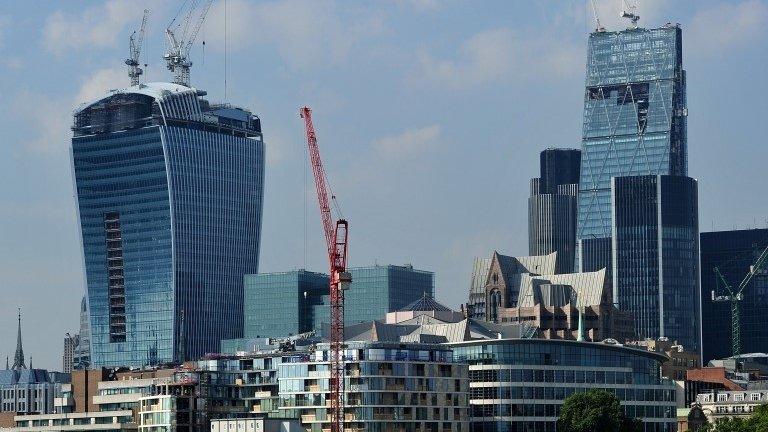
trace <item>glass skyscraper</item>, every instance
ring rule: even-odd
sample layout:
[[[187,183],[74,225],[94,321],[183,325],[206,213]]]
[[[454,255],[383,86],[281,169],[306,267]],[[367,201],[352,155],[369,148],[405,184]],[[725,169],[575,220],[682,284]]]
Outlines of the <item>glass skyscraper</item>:
[[[257,338],[279,338],[314,331],[319,335],[323,335],[323,326],[329,324],[329,281],[328,274],[297,270],[286,272],[251,274],[245,276],[244,310],[246,314],[243,339],[227,341],[226,346],[246,346],[249,340]],[[376,265],[348,269],[352,276],[352,284],[345,294],[345,321],[347,325],[384,319],[387,313],[399,310],[424,296],[434,297],[434,273],[415,269],[411,266]]]
[[[616,177],[612,180],[613,234],[613,298],[621,310],[631,311],[635,319],[635,330],[640,338],[666,338],[677,341],[690,351],[698,351],[700,347],[699,260],[697,181],[689,177],[677,176],[646,175],[642,176]]]
[[[703,365],[710,360],[726,358],[732,355],[731,318],[730,302],[714,302],[712,296],[721,296],[727,293],[713,270],[716,266],[731,286],[737,288],[768,243],[768,229],[748,229],[740,230],[701,233],[701,295],[703,323]],[[768,270],[764,269],[756,274],[743,292],[743,299],[740,303],[741,337],[742,353],[768,353],[768,335],[765,331],[765,315],[768,310]]]
[[[682,63],[682,32],[680,26],[668,25],[657,29],[629,29],[616,32],[596,31],[589,35],[585,94],[577,236],[580,249],[579,262],[583,271],[605,267],[610,270],[610,262],[590,262],[589,258],[604,259],[610,256],[610,251],[588,250],[592,247],[605,247],[609,242],[596,240],[611,237],[611,178],[621,176],[656,175],[687,175],[686,146],[686,81]]]
[[[248,111],[228,105],[210,103],[202,97],[206,92],[175,84],[150,83],[111,92],[75,110],[71,154],[80,222],[91,330],[92,366],[136,366],[195,358],[207,352],[217,352],[220,339],[241,337],[243,327],[243,275],[258,272],[264,172],[264,147],[259,119]]]
[[[575,149],[546,149],[540,153],[540,177],[531,179],[530,196],[528,200],[528,218],[529,256],[547,255],[557,251],[557,259],[556,274],[572,273],[575,257],[577,201],[581,152]]]

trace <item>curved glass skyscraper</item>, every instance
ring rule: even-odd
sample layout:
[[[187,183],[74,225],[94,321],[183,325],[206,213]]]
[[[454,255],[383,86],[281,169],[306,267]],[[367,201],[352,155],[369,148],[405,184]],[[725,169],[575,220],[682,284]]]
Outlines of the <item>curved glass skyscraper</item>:
[[[71,153],[78,205],[90,315],[92,364],[96,366],[140,366],[193,358],[218,349],[220,339],[241,337],[243,322],[243,274],[257,273],[263,200],[264,154],[260,120],[248,111],[228,105],[214,105],[202,98],[206,92],[175,84],[150,83],[111,92],[96,101],[79,107],[75,112]]]

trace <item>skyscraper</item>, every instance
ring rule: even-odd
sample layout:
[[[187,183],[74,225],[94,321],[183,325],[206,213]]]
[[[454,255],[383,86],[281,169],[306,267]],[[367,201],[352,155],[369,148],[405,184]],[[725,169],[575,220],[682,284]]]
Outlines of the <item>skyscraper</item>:
[[[631,312],[635,319],[635,330],[641,338],[666,338],[677,341],[690,351],[699,351],[700,330],[699,277],[699,249],[697,183],[693,178],[678,176],[647,175],[612,178],[613,299],[621,309]]]
[[[589,35],[584,107],[581,171],[579,187],[577,236],[580,270],[589,271],[604,267],[610,270],[610,241],[603,240],[611,236],[611,178],[621,176],[656,175],[687,175],[686,136],[686,78],[682,63],[682,32],[680,26],[668,25],[661,28],[651,29],[637,28],[614,32],[596,31]]]
[[[704,364],[710,360],[732,356],[731,319],[730,302],[713,302],[713,297],[727,294],[714,271],[716,266],[731,286],[737,288],[768,243],[768,229],[746,229],[739,230],[701,233],[701,283],[703,359]],[[765,331],[765,314],[768,309],[768,271],[764,269],[754,276],[743,292],[743,299],[740,303],[741,339],[741,351],[745,353],[768,352],[768,335]]]
[[[556,273],[572,273],[575,255],[576,213],[580,164],[580,151],[573,149],[548,149],[541,152],[540,159],[540,177],[531,180],[531,194],[528,200],[529,248],[529,256],[547,255],[553,252],[558,252]]]
[[[258,272],[264,172],[264,148],[259,118],[247,110],[224,104],[211,104],[202,97],[207,93],[180,84],[150,83],[113,91],[75,110],[71,152],[80,222],[90,318],[92,366],[138,366],[156,362],[179,361],[218,350],[220,339],[241,337],[243,326],[243,275]]]

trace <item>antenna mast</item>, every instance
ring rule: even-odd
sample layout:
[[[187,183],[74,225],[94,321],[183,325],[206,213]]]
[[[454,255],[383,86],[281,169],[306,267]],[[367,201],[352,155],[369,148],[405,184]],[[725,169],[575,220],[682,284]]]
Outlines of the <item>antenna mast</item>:
[[[166,61],[168,70],[174,73],[174,77],[173,82],[180,85],[189,86],[190,82],[190,69],[193,63],[189,59],[190,50],[205,19],[213,0],[205,0],[205,3],[200,7],[196,22],[192,25],[193,17],[197,11],[197,0],[186,0],[177,14],[166,29],[166,35],[168,44],[168,48],[163,57]],[[176,24],[177,19],[188,4],[188,8],[183,19]]]
[[[145,8],[139,32],[134,31],[130,37],[129,44],[129,58],[125,60],[125,64],[129,66],[129,74],[131,86],[135,86],[139,84],[141,75],[143,74],[143,69],[139,65],[139,60],[140,54],[143,44],[148,17],[151,12]]]

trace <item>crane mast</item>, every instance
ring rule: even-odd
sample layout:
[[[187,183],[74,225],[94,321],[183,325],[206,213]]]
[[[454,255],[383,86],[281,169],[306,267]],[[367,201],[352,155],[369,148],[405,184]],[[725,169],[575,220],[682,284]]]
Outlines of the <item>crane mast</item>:
[[[179,12],[166,29],[166,36],[168,47],[163,57],[166,61],[168,70],[172,72],[174,76],[173,82],[182,85],[189,86],[190,82],[190,69],[193,63],[189,59],[189,53],[211,6],[213,0],[205,0],[205,3],[200,7],[200,11],[196,21],[192,19],[197,9],[197,0],[186,0]],[[178,23],[176,22],[186,5],[188,10],[183,14],[184,18]]]
[[[129,74],[131,86],[139,85],[140,77],[143,73],[143,70],[140,66],[139,60],[145,34],[146,26],[150,11],[145,8],[139,32],[134,31],[130,37],[129,42],[129,58],[125,60],[125,64],[129,66]]]
[[[346,271],[348,244],[348,221],[340,219],[333,223],[329,201],[325,174],[317,143],[317,139],[311,117],[311,109],[305,106],[300,109],[300,117],[304,119],[306,136],[311,165],[313,173],[326,243],[329,261],[330,277],[330,318],[331,324],[330,347],[330,390],[331,432],[344,432],[344,379],[345,375],[344,354],[344,291],[349,288],[351,281],[351,275]]]
[[[715,267],[714,271],[718,279],[723,285],[727,295],[716,296],[715,291],[712,291],[712,300],[716,302],[730,302],[732,323],[732,355],[737,356],[741,354],[741,344],[740,331],[741,327],[739,302],[743,299],[743,291],[753,278],[755,274],[760,273],[762,269],[768,261],[768,247],[762,251],[760,256],[750,268],[750,270],[744,278],[735,292],[718,268],[720,267]]]

